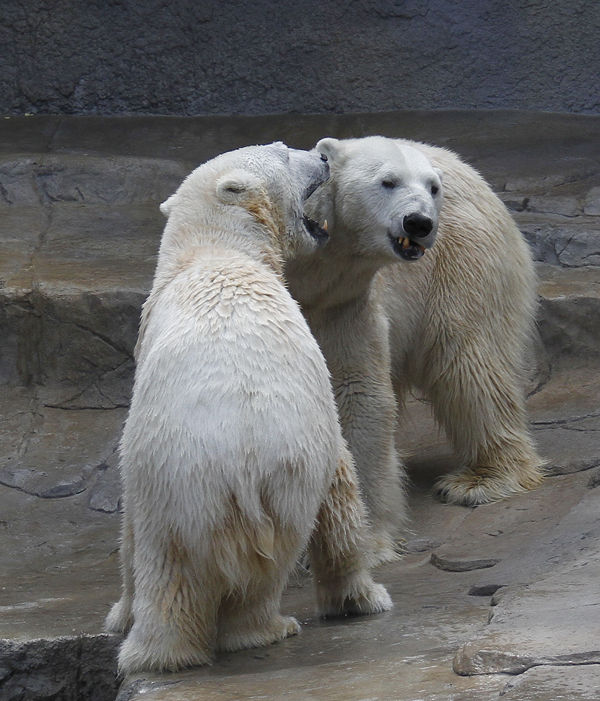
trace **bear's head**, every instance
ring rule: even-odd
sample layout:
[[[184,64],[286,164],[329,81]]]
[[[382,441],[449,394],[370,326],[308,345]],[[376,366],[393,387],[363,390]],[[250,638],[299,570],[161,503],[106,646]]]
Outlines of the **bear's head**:
[[[311,200],[311,209],[315,217],[327,218],[330,222],[329,230],[334,238],[340,229],[353,240],[349,242],[364,255],[380,259],[381,264],[400,260],[411,261],[419,259],[435,242],[442,199],[442,172],[433,167],[425,155],[402,141],[374,136],[360,139],[341,140],[326,138],[318,142],[316,150],[327,157],[331,170],[331,178],[326,190]]]
[[[237,233],[248,238],[248,244],[252,245],[252,237],[258,237],[271,246],[286,259],[311,252],[328,240],[327,232],[304,214],[304,201],[330,176],[326,157],[315,150],[311,152],[289,148],[279,141],[268,145],[250,146],[222,154],[202,165],[190,174],[174,195],[161,205],[161,210],[173,223],[186,224],[222,225],[226,220]]]

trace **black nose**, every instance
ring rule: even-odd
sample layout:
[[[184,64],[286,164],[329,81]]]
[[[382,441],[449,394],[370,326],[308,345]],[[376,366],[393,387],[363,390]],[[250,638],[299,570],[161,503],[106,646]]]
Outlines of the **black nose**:
[[[413,213],[404,217],[403,224],[403,229],[409,237],[423,238],[429,235],[433,228],[433,223],[430,218],[417,213]]]

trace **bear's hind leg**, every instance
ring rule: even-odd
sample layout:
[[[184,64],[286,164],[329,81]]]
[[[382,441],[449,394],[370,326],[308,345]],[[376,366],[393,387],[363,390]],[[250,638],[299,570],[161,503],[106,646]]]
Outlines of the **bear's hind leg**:
[[[309,556],[315,583],[318,614],[323,617],[334,617],[350,614],[359,615],[379,613],[391,609],[393,604],[389,595],[383,586],[374,582],[367,568],[369,554],[373,560],[374,545],[365,522],[365,510],[359,493],[358,484],[351,455],[344,451],[328,494],[319,511],[316,527],[309,546]]]
[[[279,611],[282,593],[288,572],[281,573],[272,568],[271,576],[251,584],[251,589],[242,594],[231,594],[223,599],[218,617],[218,628],[216,650],[233,651],[264,646],[300,633],[300,625],[295,618],[280,615]]]
[[[142,671],[175,671],[186,667],[207,664],[210,660],[216,633],[216,621],[217,609],[222,593],[222,587],[218,579],[209,577],[201,563],[194,562],[184,546],[172,539],[159,549],[147,550],[143,553],[136,551],[135,566],[136,578],[136,592],[133,604],[133,626],[121,647],[118,659],[120,671],[125,674]],[[202,579],[197,575],[202,571]]]
[[[133,624],[132,610],[134,591],[133,559],[134,555],[134,538],[133,529],[126,509],[124,513],[122,530],[120,554],[122,581],[122,595],[119,601],[113,605],[105,621],[104,628],[107,632],[126,634],[131,628]]]

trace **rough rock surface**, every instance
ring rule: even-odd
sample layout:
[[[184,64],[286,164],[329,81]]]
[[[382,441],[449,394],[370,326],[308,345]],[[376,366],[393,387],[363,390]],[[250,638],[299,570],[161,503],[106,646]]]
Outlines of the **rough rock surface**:
[[[548,666],[532,668],[525,673],[510,679],[500,696],[504,701],[569,701],[573,699],[584,701],[597,701],[599,694],[600,665],[593,664],[588,666],[567,667],[563,666]]]
[[[597,37],[600,9],[594,0],[506,0],[496,3],[467,0],[437,3],[434,12],[427,0],[356,0],[352,2],[297,0],[293,4],[262,0],[251,3],[181,0],[167,3],[157,0],[81,3],[75,12],[70,0],[2,0],[0,37],[5,50],[0,55],[0,109],[4,115],[27,112],[38,114],[250,114],[446,108],[508,108],[583,112],[600,112],[596,83],[598,66]]]
[[[101,634],[102,620],[119,593],[118,544],[120,490],[116,446],[129,401],[138,313],[150,286],[163,221],[157,207],[196,163],[229,148],[281,139],[297,147],[310,147],[323,135],[352,136],[375,133],[416,138],[451,147],[480,169],[510,206],[539,258],[540,292],[539,338],[532,355],[528,400],[533,430],[551,474],[542,488],[500,503],[473,508],[443,505],[430,496],[433,480],[453,466],[451,450],[434,425],[427,405],[415,397],[400,425],[399,440],[409,454],[413,522],[403,561],[381,568],[376,577],[390,589],[396,609],[380,616],[324,622],[316,620],[309,582],[299,577],[286,591],[283,608],[303,621],[303,634],[276,646],[219,657],[209,669],[127,680],[121,691],[123,701],[264,698],[304,699],[467,701],[504,696],[525,701],[599,698],[597,605],[600,480],[600,267],[594,226],[600,222],[600,118],[506,112],[409,112],[392,114],[222,118],[13,118],[0,121],[0,480],[0,700],[114,700],[116,637]]]

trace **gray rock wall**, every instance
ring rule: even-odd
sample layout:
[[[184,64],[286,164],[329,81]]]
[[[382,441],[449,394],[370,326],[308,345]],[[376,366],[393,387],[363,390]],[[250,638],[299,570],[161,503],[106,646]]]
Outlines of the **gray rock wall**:
[[[600,113],[598,32],[600,27],[600,3],[593,0],[254,0],[30,0],[2,0],[0,10],[0,114],[245,114],[371,111],[453,108],[507,108]]]

